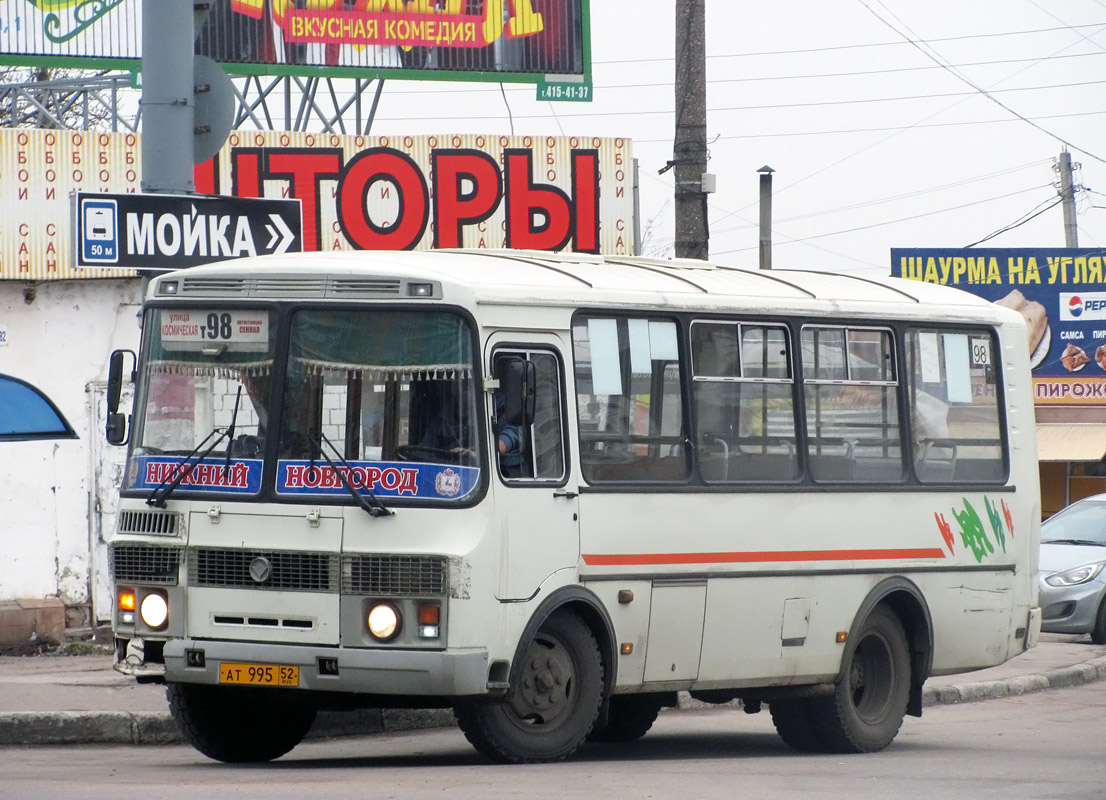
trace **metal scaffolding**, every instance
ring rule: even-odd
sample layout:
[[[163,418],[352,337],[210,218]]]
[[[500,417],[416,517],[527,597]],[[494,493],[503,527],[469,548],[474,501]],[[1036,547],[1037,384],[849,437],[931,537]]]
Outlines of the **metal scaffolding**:
[[[234,129],[306,131],[343,134],[352,133],[369,134],[383,88],[383,79],[341,79],[289,76],[232,76],[236,106]],[[131,73],[119,72],[56,80],[0,84],[0,126],[138,132],[141,124],[141,93]]]

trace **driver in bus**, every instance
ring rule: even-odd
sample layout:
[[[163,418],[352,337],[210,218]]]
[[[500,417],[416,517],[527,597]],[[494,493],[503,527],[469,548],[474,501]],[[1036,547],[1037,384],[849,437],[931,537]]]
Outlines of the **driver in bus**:
[[[523,454],[523,434],[521,426],[512,423],[505,417],[505,400],[502,391],[495,391],[495,413],[494,428],[496,432],[497,449],[500,468],[504,477],[524,477]]]
[[[468,417],[467,408],[456,396],[455,387],[447,384],[438,388],[434,395],[435,412],[418,442],[418,446],[435,451],[457,455],[463,460],[470,460],[475,456],[474,443]],[[523,477],[523,434],[520,426],[505,419],[505,403],[502,393],[497,391],[495,395],[495,417],[493,427],[496,433],[496,444],[500,467],[504,477]]]

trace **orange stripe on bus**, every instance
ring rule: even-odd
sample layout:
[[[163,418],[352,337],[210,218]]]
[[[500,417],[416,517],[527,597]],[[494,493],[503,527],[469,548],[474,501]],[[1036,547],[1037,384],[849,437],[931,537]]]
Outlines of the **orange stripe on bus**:
[[[704,553],[620,554],[583,554],[584,564],[598,566],[665,565],[711,563],[760,563],[783,562],[918,559],[942,559],[947,556],[942,548],[905,548],[901,549],[779,551]]]

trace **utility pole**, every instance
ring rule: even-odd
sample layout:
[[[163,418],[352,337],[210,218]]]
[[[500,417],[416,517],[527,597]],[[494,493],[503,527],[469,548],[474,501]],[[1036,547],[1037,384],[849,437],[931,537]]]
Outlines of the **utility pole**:
[[[772,240],[771,236],[772,218],[772,174],[774,170],[766,164],[758,170],[759,175],[759,269],[772,269]]]
[[[1069,248],[1078,248],[1078,238],[1071,157],[1069,151],[1063,150],[1059,158],[1060,187],[1065,233],[1065,246]]]
[[[679,258],[707,259],[709,255],[706,194],[703,183],[707,163],[706,131],[705,30],[705,0],[677,0],[675,6],[675,132],[672,163],[675,182],[675,255]]]
[[[194,0],[142,0],[142,130],[141,187],[143,191],[172,193],[194,191],[193,140],[195,135],[193,54],[194,50]]]

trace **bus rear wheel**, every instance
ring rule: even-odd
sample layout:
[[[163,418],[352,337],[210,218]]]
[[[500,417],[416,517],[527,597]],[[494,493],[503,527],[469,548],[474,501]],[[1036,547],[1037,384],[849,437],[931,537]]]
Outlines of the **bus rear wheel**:
[[[455,715],[466,738],[479,752],[496,761],[507,763],[534,763],[558,761],[567,758],[585,741],[597,716],[603,689],[603,668],[597,644],[589,629],[576,615],[562,611],[556,613],[543,623],[529,645],[506,699],[498,703],[465,702],[455,707]]]
[[[898,618],[887,608],[882,606],[875,608],[855,636],[855,644],[846,654],[842,677],[831,697],[811,699],[809,708],[817,737],[828,751],[840,753],[874,752],[887,747],[896,736],[904,719],[909,698],[911,669],[909,649],[905,632]]]
[[[316,716],[316,709],[291,690],[229,687],[174,683],[167,686],[167,694],[171,714],[186,740],[199,752],[212,759],[229,763],[265,762],[278,758],[293,749],[307,734]]]

